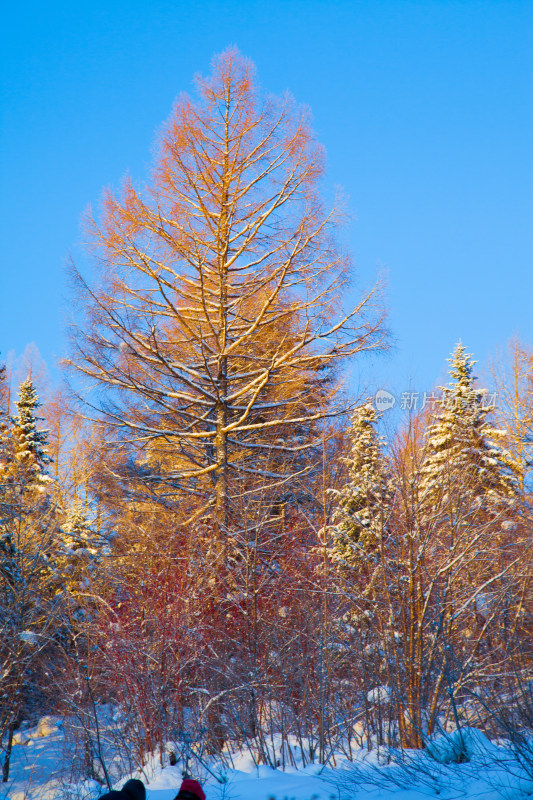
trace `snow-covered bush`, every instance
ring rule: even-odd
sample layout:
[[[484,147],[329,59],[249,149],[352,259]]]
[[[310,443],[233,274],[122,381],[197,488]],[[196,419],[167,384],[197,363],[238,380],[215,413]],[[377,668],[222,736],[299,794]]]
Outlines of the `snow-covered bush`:
[[[433,759],[439,763],[444,764],[454,763],[458,764],[470,761],[473,756],[492,753],[499,753],[500,751],[487,737],[483,732],[474,728],[465,727],[435,737],[426,745],[426,753]]]

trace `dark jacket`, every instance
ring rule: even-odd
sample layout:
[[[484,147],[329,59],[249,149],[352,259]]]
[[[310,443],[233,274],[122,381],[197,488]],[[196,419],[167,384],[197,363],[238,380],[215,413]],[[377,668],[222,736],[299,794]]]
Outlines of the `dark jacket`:
[[[124,785],[120,791],[113,790],[100,797],[100,800],[146,800],[146,790],[142,781],[135,779],[129,779]]]

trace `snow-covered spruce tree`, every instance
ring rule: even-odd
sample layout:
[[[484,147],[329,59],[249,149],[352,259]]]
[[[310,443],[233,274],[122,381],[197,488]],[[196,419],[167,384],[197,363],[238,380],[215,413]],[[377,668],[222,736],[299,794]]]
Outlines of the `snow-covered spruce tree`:
[[[62,587],[68,594],[71,599],[75,599],[78,594],[87,590],[97,571],[100,559],[105,554],[108,543],[107,538],[94,529],[80,503],[75,503],[66,513],[60,532],[60,545],[57,552],[56,559],[57,570],[61,578]]]
[[[485,390],[475,387],[474,359],[459,342],[450,359],[450,383],[442,389],[442,397],[427,427],[419,477],[419,503],[418,526],[425,542],[426,575],[431,577],[432,601],[440,617],[439,637],[436,641],[441,673],[450,698],[460,696],[466,686],[476,686],[476,692],[485,692],[488,698],[500,688],[512,665],[518,620],[524,596],[521,587],[521,543],[518,469],[512,457],[501,444],[507,432],[494,428],[490,417],[493,407],[487,402]]]
[[[9,454],[11,450],[9,438],[9,428],[8,424],[9,418],[8,413],[6,369],[4,365],[0,365],[0,520],[4,519],[8,513],[4,488],[5,486],[5,466],[9,458]]]
[[[376,429],[379,416],[371,403],[367,403],[354,412],[350,429],[351,451],[345,462],[347,469],[347,481],[341,489],[333,491],[336,508],[328,531],[330,542],[330,556],[337,569],[337,583],[342,597],[334,630],[347,657],[342,673],[353,685],[359,705],[361,696],[370,700],[365,705],[365,730],[367,735],[378,735],[378,741],[383,741],[383,712],[380,699],[389,689],[378,690],[388,682],[384,657],[390,637],[394,635],[390,615],[381,611],[390,595],[387,589],[390,570],[395,562],[394,542],[391,533],[391,516],[394,494],[394,489],[387,462],[383,452],[383,440]]]
[[[2,517],[1,522],[1,541],[6,544],[7,550],[11,550],[13,537],[24,519],[29,524],[24,526],[27,534],[32,528],[34,538],[39,542],[39,532],[30,522],[31,517],[40,517],[50,509],[49,490],[52,481],[47,473],[47,466],[51,461],[47,448],[47,431],[38,427],[39,417],[35,414],[40,405],[33,382],[29,378],[20,385],[18,401],[16,401],[17,413],[11,421],[11,425],[4,424],[2,428],[2,439],[0,469],[0,482]],[[8,547],[8,539],[12,543]]]
[[[475,388],[474,361],[460,342],[449,359],[451,381],[448,386],[442,388],[443,395],[433,419],[428,427],[425,439],[425,456],[421,471],[420,487],[423,501],[428,508],[439,506],[460,496],[464,502],[465,492],[480,510],[498,507],[513,501],[516,496],[518,485],[516,467],[510,454],[497,443],[505,437],[505,432],[495,429],[491,424],[489,416],[494,407],[486,403],[486,390]]]
[[[8,394],[7,379],[6,368],[5,364],[0,364],[0,425],[4,422],[4,418],[7,414],[7,398]]]
[[[48,430],[37,427],[42,418],[37,416],[37,409],[41,406],[32,380],[28,377],[20,386],[18,400],[16,401],[17,413],[12,422],[11,438],[12,444],[12,458],[7,469],[10,481],[18,485],[20,494],[24,494],[36,490],[43,492],[51,482],[51,478],[47,473],[47,467],[52,462],[47,449],[48,437]]]
[[[393,487],[382,452],[383,440],[376,431],[378,416],[372,404],[367,402],[354,413],[350,430],[352,444],[349,457],[345,461],[348,471],[348,482],[339,490],[332,490],[336,500],[336,508],[330,530],[332,559],[344,568],[361,570],[368,575],[370,563],[387,531],[389,513],[393,494]]]
[[[0,660],[3,666],[0,676],[0,742],[7,733],[7,747],[3,761],[3,780],[8,780],[11,745],[13,732],[21,717],[30,712],[33,706],[40,703],[41,689],[39,674],[41,655],[52,641],[57,622],[59,583],[53,556],[57,539],[57,521],[51,497],[52,482],[46,471],[50,458],[47,451],[47,432],[39,427],[36,413],[39,403],[32,381],[28,379],[21,385],[17,404],[17,412],[10,426],[3,426],[0,469],[0,607],[4,612],[0,621]]]

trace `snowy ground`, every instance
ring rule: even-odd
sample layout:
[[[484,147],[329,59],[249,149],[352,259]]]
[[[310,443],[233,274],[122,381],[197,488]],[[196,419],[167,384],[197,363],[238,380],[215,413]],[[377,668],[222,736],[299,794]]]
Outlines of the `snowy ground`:
[[[335,768],[324,768],[319,765],[279,770],[264,766],[255,767],[249,755],[234,756],[234,769],[225,769],[213,762],[209,767],[219,780],[211,776],[203,783],[208,800],[428,800],[433,797],[442,800],[520,800],[533,795],[533,770],[523,769],[507,748],[490,743],[480,732],[467,729],[463,734],[469,760],[465,763],[449,763],[457,747],[457,733],[439,739],[434,745],[432,757],[425,753],[411,753],[403,766],[381,764],[375,751],[369,754],[361,751],[355,765],[340,761]],[[20,742],[14,746],[9,784],[0,784],[0,798],[14,800],[94,800],[104,791],[94,781],[73,785],[65,780],[63,733],[60,720],[52,721],[19,735]],[[181,783],[182,775],[180,766],[153,767],[151,780],[147,784],[148,800],[173,800]],[[143,777],[135,774],[123,778],[115,788],[119,788],[128,777]]]

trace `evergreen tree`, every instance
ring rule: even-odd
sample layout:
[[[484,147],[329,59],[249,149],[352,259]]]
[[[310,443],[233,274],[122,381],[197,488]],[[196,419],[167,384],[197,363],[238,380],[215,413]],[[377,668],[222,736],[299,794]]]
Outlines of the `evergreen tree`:
[[[36,521],[48,515],[51,510],[50,498],[48,490],[52,482],[45,469],[51,460],[47,450],[47,431],[36,426],[41,419],[35,414],[40,405],[32,380],[29,378],[20,385],[18,401],[16,403],[18,413],[11,421],[11,427],[4,423],[0,432],[0,507],[2,511],[0,522],[0,541],[4,543],[8,552],[15,546],[13,542],[14,531],[19,529],[19,523],[24,521],[25,535],[31,535],[36,542],[40,542],[40,525]],[[47,519],[45,526],[48,530],[49,524]]]
[[[378,697],[388,695],[386,662],[384,656],[394,639],[393,623],[390,617],[382,614],[382,608],[391,595],[390,585],[391,571],[396,571],[395,538],[392,534],[392,517],[394,490],[388,462],[383,453],[383,440],[376,430],[379,415],[369,401],[354,413],[350,429],[351,451],[345,462],[347,469],[347,483],[335,492],[336,508],[329,532],[331,537],[330,554],[337,568],[342,600],[337,610],[338,616],[332,629],[340,644],[350,656],[351,661],[357,653],[357,681],[364,691],[376,689]]]
[[[350,455],[345,461],[348,468],[348,482],[339,490],[333,490],[338,502],[330,531],[333,539],[331,550],[332,558],[341,565],[347,567],[362,567],[379,547],[381,541],[387,530],[389,513],[393,494],[393,489],[382,452],[383,440],[376,431],[378,416],[372,404],[368,402],[354,413],[350,430],[352,445]]]
[[[81,591],[87,590],[91,580],[95,576],[99,561],[106,550],[107,540],[102,534],[94,530],[80,504],[76,503],[66,513],[65,520],[61,526],[60,543],[56,556],[57,569],[61,579],[62,587],[71,597],[75,597]]]
[[[7,381],[6,368],[5,364],[0,364],[0,424],[2,424],[7,413]]]
[[[11,433],[13,455],[10,467],[11,478],[17,480],[21,493],[37,489],[42,492],[51,480],[47,473],[47,467],[52,462],[47,449],[48,439],[48,431],[38,427],[38,423],[43,420],[36,413],[41,404],[38,399],[34,384],[29,376],[20,386],[18,399],[16,402],[17,414],[12,421],[13,425]]]
[[[460,342],[449,360],[451,364],[450,373],[452,380],[447,387],[442,387],[442,398],[426,433],[424,464],[421,469],[421,484],[422,500],[428,508],[461,497],[463,501],[467,495],[480,509],[511,502],[517,493],[517,474],[511,455],[497,443],[506,433],[491,426],[489,415],[494,408],[486,402],[486,390],[475,388],[474,361]]]
[[[10,445],[9,428],[10,419],[9,416],[9,393],[6,369],[5,365],[0,365],[0,497],[3,501],[2,488],[5,482],[5,466],[9,459],[12,449]],[[4,515],[0,509],[0,517]]]
[[[54,556],[57,546],[57,520],[51,497],[52,482],[46,471],[50,458],[47,451],[47,431],[38,428],[39,418],[36,414],[39,403],[32,381],[28,379],[21,384],[16,414],[9,427],[4,423],[1,435],[2,441],[0,465],[0,608],[3,612],[0,622],[0,660],[3,666],[0,676],[0,742],[7,733],[7,745],[3,766],[3,781],[8,779],[13,731],[23,715],[39,700],[41,689],[39,675],[40,655],[53,640],[57,627],[61,589]]]

